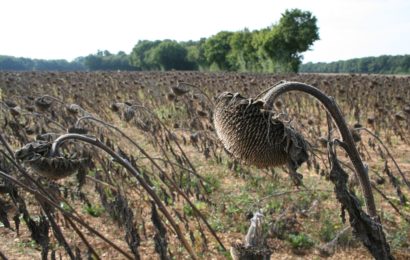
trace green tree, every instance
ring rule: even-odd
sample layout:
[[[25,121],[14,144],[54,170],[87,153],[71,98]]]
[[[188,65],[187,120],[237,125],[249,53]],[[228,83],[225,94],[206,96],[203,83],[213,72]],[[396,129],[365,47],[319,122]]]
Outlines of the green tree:
[[[198,41],[194,41],[184,42],[182,44],[187,50],[187,60],[193,64],[194,64],[194,69],[204,70],[208,69],[209,65],[205,56],[205,50],[204,46],[206,41],[206,38],[202,38]]]
[[[243,71],[257,71],[261,68],[258,65],[258,54],[256,49],[253,43],[253,37],[254,33],[251,32],[247,29],[242,30],[244,31],[235,32],[232,36],[230,40],[231,51],[229,55],[228,54],[228,59],[231,64],[235,64],[236,70]]]
[[[144,40],[140,40],[134,47],[130,55],[130,64],[140,70],[149,70],[154,68],[155,66],[156,65],[152,64],[152,59],[150,59],[150,51],[161,43],[159,40],[155,41]]]
[[[305,11],[298,9],[294,9],[290,10],[286,10],[277,25],[271,27],[271,29],[265,36],[263,45],[266,52],[272,59],[278,61],[284,65],[286,70],[297,72],[303,58],[301,53],[307,51],[319,37],[316,17],[313,16],[311,12]]]
[[[301,72],[314,72],[321,73],[319,72],[338,73],[370,73],[393,74],[410,74],[410,55],[404,55],[390,56],[385,55],[377,57],[370,57],[358,58],[347,60],[328,63],[309,63],[301,65]]]
[[[187,56],[187,49],[177,42],[169,40],[165,40],[158,44],[155,48],[151,49],[150,60],[152,64],[156,64],[163,70],[169,70],[173,69],[178,70],[191,70],[195,68],[194,64],[188,61]]]
[[[112,54],[106,50],[104,51],[98,51],[96,54],[85,57],[84,62],[85,66],[90,70],[136,70],[136,68],[130,64],[130,60],[128,55],[121,51],[116,54]]]
[[[158,41],[142,40],[137,42],[129,56],[123,52],[113,54],[106,50],[89,55],[81,60],[69,63],[62,60],[52,61],[34,60],[10,57],[0,58],[0,69],[29,70],[39,69],[44,70],[71,70],[75,69],[104,70],[168,70],[172,69],[181,70],[223,70],[234,71],[297,72],[303,58],[302,53],[308,50],[319,37],[316,18],[310,12],[302,11],[298,9],[285,10],[278,23],[264,29],[251,31],[247,29],[236,32],[222,31],[208,38],[202,38],[198,41],[177,42],[170,40]],[[409,59],[393,59],[387,58],[385,63],[380,70],[384,70],[389,66],[395,66],[388,71],[400,72],[409,71]],[[349,68],[353,71],[361,70],[372,71],[378,67],[372,59]],[[325,71],[354,64],[350,62],[345,64],[336,64],[332,67],[321,65]],[[312,64],[308,69],[314,69],[316,65]]]
[[[231,70],[233,66],[229,63],[228,59],[228,55],[231,50],[230,40],[233,34],[232,32],[222,31],[217,34],[207,39],[204,46],[204,53],[208,63],[212,66],[214,64],[221,70]]]
[[[21,71],[31,69],[23,63],[22,60],[11,56],[0,56],[0,70],[8,70]]]
[[[86,70],[82,59],[78,58],[72,62],[69,62],[65,60],[48,60],[38,59],[18,58],[11,56],[6,56],[0,55],[0,70],[13,71],[47,71],[45,70],[52,71],[79,71]]]

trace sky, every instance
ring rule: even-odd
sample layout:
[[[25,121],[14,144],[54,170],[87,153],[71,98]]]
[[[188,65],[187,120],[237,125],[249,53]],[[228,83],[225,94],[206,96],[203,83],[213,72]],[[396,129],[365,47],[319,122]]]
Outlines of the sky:
[[[253,0],[249,1],[235,0],[99,0],[1,0],[0,5],[0,55],[45,59],[66,59],[70,61],[77,57],[95,53],[99,50],[107,50],[114,54],[120,51],[130,53],[138,40],[157,40],[170,39],[179,41],[198,40],[202,37],[209,37],[223,30],[238,31],[247,28],[251,30],[264,28],[277,22],[286,9],[298,8],[312,13],[318,20],[320,40],[316,41],[309,51],[303,53],[305,62],[328,62],[370,56],[410,54],[410,0]]]

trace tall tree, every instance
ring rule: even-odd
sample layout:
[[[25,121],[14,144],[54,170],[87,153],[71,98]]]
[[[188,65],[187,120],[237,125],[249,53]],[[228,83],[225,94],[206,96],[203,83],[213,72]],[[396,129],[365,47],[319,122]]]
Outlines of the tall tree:
[[[205,56],[205,50],[204,45],[205,47],[206,38],[202,38],[198,41],[190,41],[181,43],[187,50],[187,60],[193,64],[195,69],[204,70],[206,70],[209,66],[209,65]]]
[[[214,64],[221,70],[231,70],[233,66],[229,63],[228,59],[228,55],[231,50],[230,40],[233,34],[232,32],[222,31],[217,34],[207,39],[204,46],[204,53],[207,60],[210,65]]]
[[[158,41],[141,40],[143,41],[138,41],[138,42],[134,47],[130,55],[130,61],[133,66],[140,70],[148,70],[153,69],[154,65],[154,64],[151,63],[149,55],[150,55],[150,51],[161,43],[161,41],[157,40]]]
[[[235,65],[236,70],[243,71],[254,71],[259,69],[258,62],[258,57],[257,50],[253,43],[253,36],[256,34],[251,32],[247,29],[242,30],[244,31],[235,32],[232,36],[230,42],[231,47],[231,51],[229,55],[228,60]]]
[[[278,24],[271,27],[271,29],[266,36],[264,44],[264,49],[271,58],[279,61],[285,65],[289,69],[294,72],[297,72],[303,58],[301,53],[307,51],[319,37],[319,30],[317,26],[317,19],[313,16],[311,12],[298,9],[293,9],[291,10],[286,10],[283,14]]]
[[[150,54],[150,60],[152,64],[156,64],[163,70],[169,70],[173,69],[178,70],[193,70],[195,67],[193,63],[187,60],[187,49],[177,42],[169,40],[163,41],[154,48],[152,50]]]

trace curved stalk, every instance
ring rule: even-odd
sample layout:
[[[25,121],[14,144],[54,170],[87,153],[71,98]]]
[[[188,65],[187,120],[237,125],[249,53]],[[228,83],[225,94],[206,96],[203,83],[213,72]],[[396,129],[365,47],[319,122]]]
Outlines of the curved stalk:
[[[153,158],[139,145],[124,133],[123,131],[116,127],[99,119],[95,118],[91,116],[86,116],[77,120],[75,125],[78,127],[81,120],[92,120],[97,122],[107,127],[115,130],[121,134],[121,136],[125,138],[141,151],[141,153],[162,173],[171,184],[176,191],[183,197],[195,212],[200,218],[204,222],[208,229],[220,245],[222,249],[226,251],[226,249],[222,242],[219,238],[216,233],[201,212],[197,208],[190,200],[185,193],[181,191],[177,184],[162,169],[154,160],[160,160],[167,161],[160,158]],[[202,181],[206,181],[203,177],[196,172],[190,169],[185,168],[178,164],[175,164],[176,166],[189,172],[194,175]],[[173,163],[169,161],[167,162],[173,164]]]
[[[57,98],[53,96],[48,95],[44,95],[39,97],[40,98],[48,98],[52,100],[56,101],[61,104],[64,104],[64,102],[58,98]]]
[[[183,84],[191,87],[197,90],[203,95],[204,95],[210,104],[214,105],[214,103],[212,99],[199,87],[195,85],[189,83],[183,82],[178,82],[178,85]]]
[[[387,153],[389,157],[390,157],[398,171],[407,187],[410,189],[410,183],[407,179],[403,172],[401,170],[398,164],[389,150],[384,144],[380,138],[375,134],[368,129],[363,127],[361,128],[357,128],[354,130],[361,130],[365,131],[373,137],[380,143]]]
[[[354,166],[357,175],[360,182],[363,193],[368,214],[373,218],[378,218],[371,186],[367,169],[363,163],[356,147],[351,133],[343,116],[334,99],[326,95],[318,89],[312,86],[303,83],[295,82],[283,82],[271,88],[262,98],[265,103],[265,109],[271,110],[273,107],[274,101],[281,95],[287,92],[294,91],[300,91],[308,94],[316,98],[322,103],[334,120],[342,137],[342,140],[345,145],[347,153]]]
[[[5,259],[9,259],[3,254],[0,250],[0,258]]]
[[[0,177],[1,177],[21,187],[26,191],[40,198],[45,202],[49,204],[62,213],[64,217],[70,218],[81,224],[85,228],[92,233],[100,238],[112,247],[122,254],[128,259],[133,259],[133,257],[119,247],[110,240],[89,225],[80,218],[76,216],[70,212],[62,208],[59,204],[37,190],[28,186],[15,178],[4,172],[0,171]]]
[[[197,259],[196,255],[191,247],[185,238],[181,230],[168,211],[165,206],[155,192],[152,187],[147,184],[141,175],[128,161],[124,159],[104,144],[97,139],[82,135],[76,134],[65,134],[56,139],[53,143],[52,148],[50,154],[52,156],[57,153],[59,146],[65,141],[71,139],[82,141],[88,143],[101,149],[110,155],[132,174],[139,182],[155,202],[158,207],[172,226],[178,237],[190,255],[192,259]]]

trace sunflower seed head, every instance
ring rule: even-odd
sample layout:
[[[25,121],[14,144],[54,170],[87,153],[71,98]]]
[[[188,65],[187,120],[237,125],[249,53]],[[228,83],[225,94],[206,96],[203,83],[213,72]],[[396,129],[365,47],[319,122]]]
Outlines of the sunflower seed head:
[[[65,157],[61,156],[51,157],[50,154],[52,143],[50,142],[40,140],[35,142],[27,144],[18,150],[17,150],[15,154],[16,158],[22,160],[31,170],[35,174],[55,180],[63,178],[73,174],[82,166],[86,164],[90,160],[87,158],[82,158],[78,159],[70,157]]]
[[[175,101],[176,97],[177,96],[173,93],[168,93],[167,96],[167,100],[172,102]]]
[[[178,86],[173,86],[171,87],[171,91],[177,96],[182,96],[189,92],[189,89],[185,88],[180,85],[176,85]]]
[[[127,105],[124,107],[123,116],[125,120],[125,121],[129,122],[135,115],[135,109],[132,107]]]
[[[73,159],[62,157],[44,157],[39,155],[26,162],[30,167],[33,172],[41,176],[46,177],[53,180],[57,180],[71,175],[75,173],[86,161],[86,159]]]
[[[19,149],[15,152],[15,156],[16,158],[24,161],[32,159],[38,154],[42,155],[44,156],[48,154],[51,148],[51,143],[46,141],[40,140],[25,145],[21,148]]]
[[[47,98],[45,97],[39,97],[35,99],[35,103],[36,107],[37,107],[41,110],[44,111],[50,108],[52,104],[52,100],[47,100]]]
[[[78,114],[81,110],[81,107],[79,105],[75,104],[71,104],[66,106],[66,110],[71,114],[74,115]]]
[[[15,101],[9,100],[5,100],[4,102],[9,108],[13,108],[17,106],[17,103],[13,102]]]
[[[46,134],[41,134],[37,135],[36,140],[47,141],[47,142],[51,142],[58,138],[60,135],[56,133],[44,133]]]
[[[122,103],[113,103],[110,105],[110,109],[114,112],[118,112],[123,105]]]
[[[21,108],[19,106],[15,106],[15,107],[9,109],[10,113],[14,116],[19,116],[21,113]]]
[[[84,135],[88,133],[88,129],[79,127],[69,127],[67,130],[68,133],[70,133],[83,134]]]
[[[359,142],[361,141],[361,137],[359,131],[354,128],[350,127],[349,129],[352,135],[354,142]]]
[[[402,111],[401,112],[397,112],[394,116],[397,121],[402,121],[406,120],[406,117]]]
[[[225,92],[218,96],[214,116],[214,123],[217,134],[227,151],[237,159],[241,160],[246,163],[262,168],[283,165],[287,163],[291,163],[297,168],[308,159],[307,147],[307,143],[301,135],[291,127],[286,126],[279,120],[274,118],[271,112],[263,110],[263,102],[245,98],[238,93],[233,93]]]

